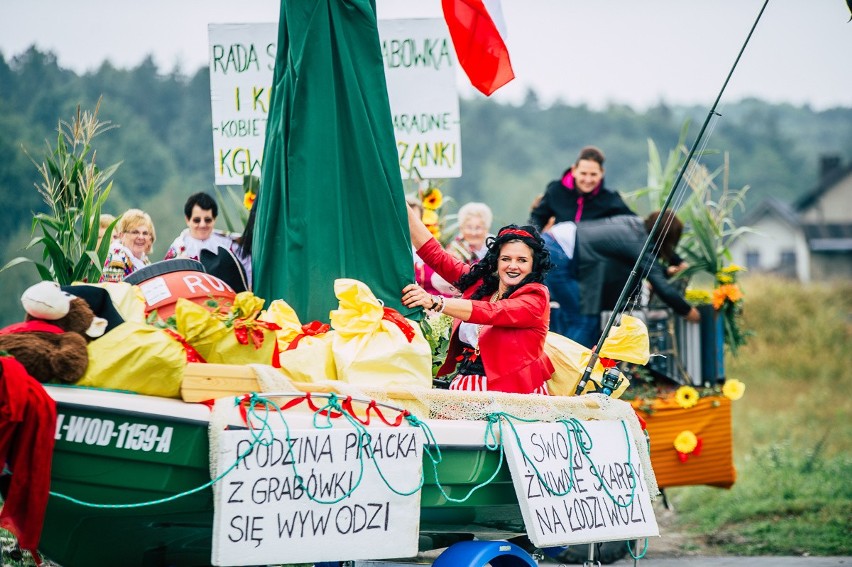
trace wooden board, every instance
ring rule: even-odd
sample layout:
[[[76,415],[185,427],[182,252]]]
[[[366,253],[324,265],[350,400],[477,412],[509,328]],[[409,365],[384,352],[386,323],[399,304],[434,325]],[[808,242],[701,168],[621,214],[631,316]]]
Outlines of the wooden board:
[[[254,371],[251,367],[238,365],[187,363],[181,388],[181,398],[187,402],[199,402],[229,396],[261,391]]]

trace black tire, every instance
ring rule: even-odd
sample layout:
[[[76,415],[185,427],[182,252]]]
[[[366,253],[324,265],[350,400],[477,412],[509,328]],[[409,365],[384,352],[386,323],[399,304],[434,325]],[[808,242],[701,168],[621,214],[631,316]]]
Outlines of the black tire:
[[[187,259],[172,259],[157,262],[139,269],[127,276],[123,281],[135,285],[162,275],[182,271],[190,271],[205,272],[204,266],[198,261]]]
[[[595,559],[604,565],[613,563],[623,558],[628,555],[628,544],[635,545],[635,541],[612,541],[593,544],[597,547],[595,555]],[[558,553],[551,556],[555,559],[566,564],[582,564],[588,560],[589,549],[589,545],[573,545],[564,548]]]

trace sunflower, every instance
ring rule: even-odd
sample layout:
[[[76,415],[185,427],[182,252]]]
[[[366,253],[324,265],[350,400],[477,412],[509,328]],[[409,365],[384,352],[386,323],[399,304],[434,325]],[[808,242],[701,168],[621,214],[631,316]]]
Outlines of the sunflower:
[[[723,395],[732,400],[739,400],[744,394],[745,388],[745,384],[736,379],[727,379],[723,385],[722,390]]]
[[[687,409],[696,405],[700,396],[698,391],[691,386],[680,386],[675,394],[675,400],[681,408]]]
[[[423,213],[422,218],[423,223],[428,226],[433,225],[437,225],[440,219],[437,213],[433,210],[428,209],[424,209]]]
[[[422,201],[423,207],[426,209],[435,210],[441,207],[442,203],[442,195],[441,191],[437,188],[433,187],[428,189],[424,195]]]
[[[436,224],[429,224],[431,225],[426,225],[429,231],[435,239],[440,240],[441,234],[440,226]]]
[[[680,432],[674,440],[673,445],[678,452],[684,454],[690,454],[695,450],[698,444],[698,438],[691,430],[685,430]]]

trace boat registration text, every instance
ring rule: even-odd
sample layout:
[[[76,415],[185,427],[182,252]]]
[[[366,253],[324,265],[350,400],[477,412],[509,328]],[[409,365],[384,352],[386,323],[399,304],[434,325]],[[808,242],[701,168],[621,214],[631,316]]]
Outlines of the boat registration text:
[[[113,420],[73,415],[67,416],[59,412],[57,417],[55,441],[63,440],[67,442],[101,446],[113,446],[118,449],[125,449],[137,451],[165,453],[169,452],[173,434],[173,427],[166,426],[161,429],[157,425],[127,422],[117,423]]]

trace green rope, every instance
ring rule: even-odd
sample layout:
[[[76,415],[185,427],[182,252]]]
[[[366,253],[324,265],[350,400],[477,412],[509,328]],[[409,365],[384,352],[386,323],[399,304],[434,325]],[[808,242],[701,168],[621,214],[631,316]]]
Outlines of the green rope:
[[[628,551],[631,557],[635,562],[644,558],[648,550],[649,544],[649,539],[644,537],[644,545],[643,549],[638,556],[633,553],[632,547],[629,540],[626,543]]]
[[[150,501],[126,504],[103,504],[88,502],[54,491],[48,492],[51,496],[68,501],[81,506],[99,509],[130,509],[156,505],[174,501],[187,496],[198,493],[211,487],[222,479],[239,465],[254,449],[255,445],[271,443],[263,440],[260,434],[255,435],[252,431],[253,437],[251,445],[224,471],[212,480],[198,487],[171,496]]]

